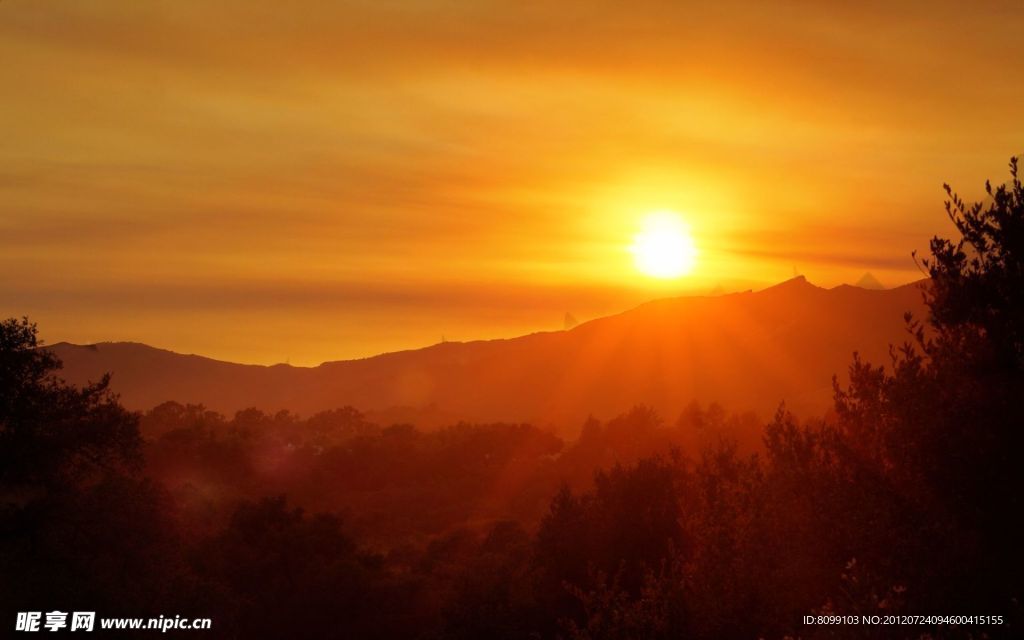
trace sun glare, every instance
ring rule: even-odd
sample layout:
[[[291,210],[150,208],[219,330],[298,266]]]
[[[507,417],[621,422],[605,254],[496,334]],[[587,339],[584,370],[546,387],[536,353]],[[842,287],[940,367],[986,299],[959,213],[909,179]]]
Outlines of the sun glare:
[[[648,215],[642,220],[640,232],[634,237],[634,242],[631,248],[638,270],[644,274],[653,277],[667,279],[680,277],[689,273],[695,265],[697,251],[688,224],[675,212],[656,212]]]

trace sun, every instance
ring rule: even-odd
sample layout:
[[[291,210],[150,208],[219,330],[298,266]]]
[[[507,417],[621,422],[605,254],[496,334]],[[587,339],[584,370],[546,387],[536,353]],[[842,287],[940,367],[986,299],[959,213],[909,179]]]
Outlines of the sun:
[[[637,269],[644,274],[652,277],[666,279],[678,278],[691,272],[696,262],[697,250],[688,225],[678,214],[670,211],[660,211],[649,214],[642,219],[640,232],[634,237],[634,242],[631,248]]]

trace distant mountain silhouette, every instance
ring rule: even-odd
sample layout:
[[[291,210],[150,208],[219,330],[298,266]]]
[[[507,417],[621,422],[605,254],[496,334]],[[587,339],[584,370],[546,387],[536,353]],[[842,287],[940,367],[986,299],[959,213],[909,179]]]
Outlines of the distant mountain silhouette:
[[[878,290],[886,289],[871,272],[865,272],[863,276],[853,285],[865,289]]]
[[[64,377],[75,384],[98,379],[106,370],[113,373],[112,386],[129,408],[146,409],[167,400],[197,403],[228,414],[250,405],[267,410],[287,409],[304,414],[348,404],[381,415],[400,415],[412,420],[422,407],[424,427],[441,420],[527,420],[575,430],[588,414],[609,418],[637,403],[650,404],[671,420],[691,401],[718,401],[731,410],[754,410],[767,417],[783,400],[797,413],[821,413],[831,405],[831,375],[844,376],[855,349],[877,364],[888,364],[887,345],[906,340],[902,314],[908,310],[924,318],[919,282],[889,290],[873,290],[845,285],[830,290],[814,286],[801,276],[764,290],[709,297],[685,297],[653,301],[626,312],[580,324],[571,330],[527,335],[516,338],[462,343],[449,341],[425,348],[309,367],[241,365],[163,350],[136,343],[103,343],[84,347],[63,343],[49,347],[65,362]]]

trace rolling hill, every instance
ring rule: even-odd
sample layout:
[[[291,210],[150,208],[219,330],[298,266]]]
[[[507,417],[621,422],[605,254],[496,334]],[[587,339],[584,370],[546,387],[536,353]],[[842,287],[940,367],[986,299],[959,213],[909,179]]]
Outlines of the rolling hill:
[[[924,318],[920,282],[888,290],[873,290],[846,285],[824,290],[798,277],[765,290],[707,297],[683,297],[653,301],[623,313],[586,322],[566,331],[538,333],[510,339],[441,344],[357,360],[328,362],[316,367],[242,365],[176,353],[136,343],[106,343],[84,346],[61,343],[49,347],[64,361],[64,377],[75,384],[97,379],[109,370],[113,388],[130,409],[147,409],[167,400],[198,403],[225,413],[252,406],[271,411],[285,409],[304,414],[349,404],[387,421],[408,420],[427,426],[460,419],[530,421],[575,430],[588,414],[607,418],[639,403],[649,404],[671,419],[691,401],[719,402],[730,410],[753,410],[766,417],[783,401],[798,414],[820,414],[830,406],[832,374],[844,375],[854,350],[875,363],[888,364],[888,345],[907,340],[902,314],[909,310]]]

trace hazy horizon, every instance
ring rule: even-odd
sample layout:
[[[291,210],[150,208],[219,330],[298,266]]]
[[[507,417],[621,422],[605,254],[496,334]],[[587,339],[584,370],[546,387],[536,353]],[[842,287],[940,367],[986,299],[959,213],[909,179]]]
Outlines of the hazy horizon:
[[[269,366],[284,364],[301,368],[315,368],[326,363],[363,359],[385,354],[419,350],[445,342],[460,343],[494,340],[507,340],[534,334],[567,330],[594,320],[625,313],[649,302],[676,298],[721,296],[750,291],[756,292],[771,288],[798,278],[804,279],[813,286],[828,289],[840,286],[860,286],[857,280],[850,282],[843,282],[831,287],[822,287],[802,274],[798,274],[764,287],[729,290],[718,288],[709,292],[680,292],[643,300],[625,307],[589,317],[575,317],[577,324],[572,327],[564,327],[564,315],[561,319],[562,327],[555,322],[549,327],[542,327],[511,334],[464,337],[444,335],[437,341],[421,344],[400,345],[392,349],[332,357],[325,357],[304,362],[289,361],[289,359],[274,361],[253,361],[229,359],[202,352],[184,350],[163,344],[146,342],[141,340],[130,340],[113,336],[107,339],[95,340],[88,342],[77,342],[59,337],[52,339],[42,336],[47,346],[62,344],[87,347],[99,344],[123,343],[138,344],[183,355],[194,355],[235,364]],[[892,285],[881,283],[881,290],[895,289],[918,282],[920,278]],[[862,277],[873,276],[872,272],[865,272]]]

